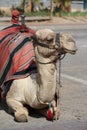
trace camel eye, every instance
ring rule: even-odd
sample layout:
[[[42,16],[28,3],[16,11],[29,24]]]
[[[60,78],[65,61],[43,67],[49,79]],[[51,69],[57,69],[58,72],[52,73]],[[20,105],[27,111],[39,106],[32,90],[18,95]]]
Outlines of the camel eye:
[[[48,42],[53,42],[53,38],[49,38],[51,39],[47,39]]]

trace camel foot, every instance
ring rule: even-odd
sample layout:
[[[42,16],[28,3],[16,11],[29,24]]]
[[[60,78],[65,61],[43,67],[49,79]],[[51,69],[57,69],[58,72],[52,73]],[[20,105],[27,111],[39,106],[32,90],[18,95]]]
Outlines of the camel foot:
[[[15,117],[15,120],[18,122],[28,122],[28,119],[25,114],[21,114],[21,115]]]
[[[15,113],[15,120],[18,122],[28,122],[28,117],[29,119],[28,112],[26,111],[22,111],[24,110],[16,112]]]
[[[54,115],[53,119],[56,120],[58,120],[60,116],[60,110],[59,109],[55,107],[54,110]]]

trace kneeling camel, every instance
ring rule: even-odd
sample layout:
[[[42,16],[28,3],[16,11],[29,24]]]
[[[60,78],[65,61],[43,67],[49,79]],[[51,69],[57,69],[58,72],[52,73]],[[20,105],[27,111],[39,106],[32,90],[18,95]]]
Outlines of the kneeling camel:
[[[12,112],[14,113],[15,120],[19,122],[24,122],[28,121],[29,117],[29,112],[26,107],[23,106],[26,104],[30,106],[30,107],[35,109],[45,116],[47,117],[48,115],[48,105],[50,108],[50,110],[53,114],[53,119],[57,118],[58,119],[60,114],[59,109],[56,105],[55,97],[56,89],[56,79],[57,67],[56,65],[57,61],[61,54],[67,54],[65,53],[75,54],[77,50],[75,43],[75,42],[71,36],[67,34],[61,34],[58,36],[59,40],[59,43],[56,43],[56,36],[55,32],[49,29],[41,29],[36,32],[36,35],[34,39],[34,48],[35,52],[37,69],[37,73],[34,73],[25,78],[16,80],[13,81],[11,85],[10,89],[7,94],[6,98],[7,104]]]

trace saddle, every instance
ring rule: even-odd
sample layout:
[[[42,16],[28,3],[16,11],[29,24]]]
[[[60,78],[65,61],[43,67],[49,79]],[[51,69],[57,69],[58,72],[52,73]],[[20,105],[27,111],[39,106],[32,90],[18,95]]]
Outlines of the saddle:
[[[32,73],[38,72],[37,71],[36,62],[35,58],[34,47],[32,41],[30,37],[35,34],[35,30],[34,32],[33,30],[28,28],[27,32],[25,31],[22,32],[20,31],[21,25],[15,25],[17,24],[10,26],[0,31],[0,89],[2,90],[2,94],[5,96],[8,91],[13,80],[16,79],[24,78],[28,76]]]

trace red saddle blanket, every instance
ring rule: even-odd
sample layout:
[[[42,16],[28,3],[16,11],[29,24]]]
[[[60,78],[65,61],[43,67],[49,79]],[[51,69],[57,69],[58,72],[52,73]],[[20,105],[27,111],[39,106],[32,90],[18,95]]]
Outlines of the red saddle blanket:
[[[14,26],[9,28],[4,29],[1,31],[0,32],[0,88],[3,89],[6,82],[11,81],[11,80],[16,79],[23,78],[29,75],[36,69],[36,63],[35,58],[34,47],[32,42],[30,38],[30,34],[27,32],[25,32],[21,33],[19,29],[19,26],[15,27]]]

